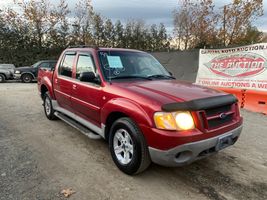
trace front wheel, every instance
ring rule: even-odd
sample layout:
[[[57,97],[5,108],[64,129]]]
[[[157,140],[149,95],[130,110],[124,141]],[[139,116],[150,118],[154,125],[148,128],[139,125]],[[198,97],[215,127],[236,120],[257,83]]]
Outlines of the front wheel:
[[[0,83],[4,83],[6,80],[4,75],[0,74]]]
[[[22,75],[21,79],[23,83],[31,83],[33,79],[32,75],[30,74],[26,74]]]
[[[129,175],[137,174],[143,171],[148,168],[151,162],[146,142],[144,137],[138,126],[129,118],[125,117],[115,121],[111,128],[111,134],[109,138],[109,146],[112,158],[114,162],[120,170]]]

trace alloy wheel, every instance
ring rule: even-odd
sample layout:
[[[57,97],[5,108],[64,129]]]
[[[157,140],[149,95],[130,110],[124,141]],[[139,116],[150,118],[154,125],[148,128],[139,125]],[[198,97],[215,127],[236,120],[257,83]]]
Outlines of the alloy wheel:
[[[50,115],[51,111],[51,103],[49,99],[47,97],[45,100],[45,111],[47,115]]]
[[[114,136],[113,142],[113,146],[115,154],[117,159],[121,164],[126,165],[130,163],[132,161],[133,155],[134,152],[132,139],[129,133],[124,129],[121,129],[117,130]]]

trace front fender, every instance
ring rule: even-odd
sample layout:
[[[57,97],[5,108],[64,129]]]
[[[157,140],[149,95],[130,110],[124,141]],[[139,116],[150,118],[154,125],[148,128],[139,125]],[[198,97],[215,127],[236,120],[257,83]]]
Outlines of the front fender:
[[[144,125],[152,127],[153,125],[153,123],[151,117],[149,117],[147,113],[140,105],[133,101],[129,99],[122,98],[118,98],[108,101],[103,107],[101,113],[101,121],[104,125],[110,113],[118,112],[122,113],[128,116],[138,124],[140,125]]]
[[[56,99],[53,91],[53,88],[51,80],[47,77],[43,77],[41,81],[40,87],[39,91],[40,90],[41,93],[41,87],[44,85],[47,89],[51,98],[54,99]]]

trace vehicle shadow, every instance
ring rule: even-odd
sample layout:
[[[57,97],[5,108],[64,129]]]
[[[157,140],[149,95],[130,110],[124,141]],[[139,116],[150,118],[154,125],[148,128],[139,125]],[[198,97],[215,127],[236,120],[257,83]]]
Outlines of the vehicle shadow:
[[[142,174],[138,175],[138,178],[146,179],[147,178],[151,179],[155,179],[155,174],[160,174],[161,178],[165,179],[166,184],[177,189],[179,188],[181,182],[185,184],[190,188],[204,195],[208,198],[214,200],[222,200],[229,199],[228,197],[236,199],[267,199],[267,183],[261,182],[253,182],[245,184],[240,181],[235,179],[231,174],[235,171],[239,171],[244,174],[245,177],[248,172],[242,166],[238,164],[236,158],[223,152],[212,156],[183,167],[171,168],[164,167],[154,164],[153,163],[148,170]],[[225,167],[217,167],[221,165],[225,165]]]
[[[32,84],[37,83],[37,81],[33,81],[30,83],[24,83],[20,80],[8,80],[5,82],[0,84],[7,84],[11,83],[9,84],[15,83],[28,84]]]
[[[173,168],[165,167],[153,164],[145,171],[140,174],[133,176],[128,176],[119,171],[112,161],[110,156],[107,142],[103,140],[91,140],[81,133],[77,132],[79,136],[79,142],[75,145],[83,145],[88,151],[92,148],[95,149],[94,159],[99,163],[100,163],[108,170],[114,170],[114,174],[126,180],[130,181],[134,180],[135,184],[143,185],[152,184],[160,182],[160,184],[174,191],[181,191],[181,186],[188,192],[193,191],[194,193],[201,194],[212,200],[241,199],[253,199],[262,200],[267,199],[267,183],[254,181],[248,182],[243,181],[249,179],[250,170],[249,161],[243,160],[232,155],[231,150],[224,151],[186,166]],[[78,137],[75,133],[72,137]]]

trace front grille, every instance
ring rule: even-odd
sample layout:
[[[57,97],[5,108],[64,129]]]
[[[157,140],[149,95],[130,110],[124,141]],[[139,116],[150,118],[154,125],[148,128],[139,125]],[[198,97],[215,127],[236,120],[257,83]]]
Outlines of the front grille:
[[[210,130],[217,128],[221,126],[224,126],[233,122],[235,115],[235,104],[229,104],[231,105],[227,105],[215,108],[207,109],[200,112],[201,113],[203,125],[205,129]]]
[[[231,106],[233,105],[225,105],[227,106],[223,106],[215,108],[205,110],[207,117],[214,116],[212,115],[217,115],[223,113],[229,112],[231,110]]]
[[[219,118],[215,118],[215,119],[208,120],[208,124],[209,128],[215,128],[219,126],[225,125],[231,123],[233,119],[233,114],[229,114],[231,115],[228,115],[224,118],[223,119]]]

